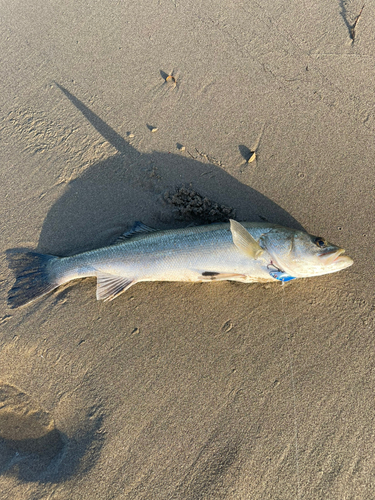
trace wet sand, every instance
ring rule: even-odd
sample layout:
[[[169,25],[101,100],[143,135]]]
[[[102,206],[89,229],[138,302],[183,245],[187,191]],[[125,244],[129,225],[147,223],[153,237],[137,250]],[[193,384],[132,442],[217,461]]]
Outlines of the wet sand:
[[[374,244],[373,200],[375,31],[370,5],[355,1],[279,2],[109,2],[25,2],[3,1],[1,30],[2,88],[0,95],[1,286],[0,291],[0,497],[6,499],[286,499],[372,499],[375,464],[374,417],[375,352],[372,259]],[[14,280],[4,255],[8,249],[27,248],[64,256],[107,244],[138,220],[157,228],[175,228],[194,222],[211,222],[235,214],[238,220],[266,220],[309,231],[345,248],[355,265],[340,273],[292,282],[282,287],[275,284],[208,283],[204,284],[139,283],[110,304],[95,301],[95,280],[74,282],[23,308],[10,310],[5,300]]]

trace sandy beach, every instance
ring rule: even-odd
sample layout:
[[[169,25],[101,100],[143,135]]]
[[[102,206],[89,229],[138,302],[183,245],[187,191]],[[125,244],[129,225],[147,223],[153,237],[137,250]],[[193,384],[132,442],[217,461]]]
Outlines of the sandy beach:
[[[1,7],[0,190],[1,245],[0,306],[0,498],[6,500],[152,500],[292,500],[370,500],[375,497],[375,320],[373,267],[374,229],[375,38],[374,3],[358,0],[195,2],[191,0],[65,2],[4,0]],[[159,229],[180,228],[192,223],[214,222],[231,214],[238,221],[266,220],[318,235],[346,249],[355,265],[339,273],[294,281],[287,284],[196,283],[139,283],[112,302],[96,301],[94,278],[72,282],[22,308],[9,309],[6,296],[15,279],[7,264],[6,251],[27,248],[62,257],[106,245],[138,221]]]

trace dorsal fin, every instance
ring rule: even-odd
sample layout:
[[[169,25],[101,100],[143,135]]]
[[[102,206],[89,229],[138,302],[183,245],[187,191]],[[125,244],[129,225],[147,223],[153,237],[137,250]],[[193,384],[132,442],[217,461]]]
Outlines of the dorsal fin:
[[[231,219],[230,220],[230,228],[232,235],[234,245],[244,254],[249,257],[253,259],[257,259],[264,251],[258,243],[244,227],[239,223]]]
[[[121,235],[118,238],[113,244],[114,245],[123,243],[127,241],[133,237],[138,236],[146,235],[146,234],[157,231],[157,229],[152,228],[146,225],[139,221],[137,221],[133,224],[132,228]]]

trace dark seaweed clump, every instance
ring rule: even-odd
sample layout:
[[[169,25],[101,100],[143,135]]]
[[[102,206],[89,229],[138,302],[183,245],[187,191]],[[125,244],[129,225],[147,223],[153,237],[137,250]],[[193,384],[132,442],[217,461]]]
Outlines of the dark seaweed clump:
[[[163,200],[173,207],[176,213],[176,218],[182,220],[191,221],[198,224],[206,224],[222,222],[226,222],[236,217],[235,209],[226,206],[213,201],[206,197],[204,197],[195,191],[185,187],[178,188],[174,193],[165,192]]]

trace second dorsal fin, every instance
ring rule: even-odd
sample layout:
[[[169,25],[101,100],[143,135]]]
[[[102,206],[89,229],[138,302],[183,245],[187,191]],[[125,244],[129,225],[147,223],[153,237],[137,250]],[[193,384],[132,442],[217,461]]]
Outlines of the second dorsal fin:
[[[114,245],[123,243],[127,241],[136,236],[140,236],[145,235],[149,233],[157,231],[157,229],[152,228],[146,225],[139,221],[135,221],[131,229],[128,231],[119,236],[113,244],[115,244]]]

